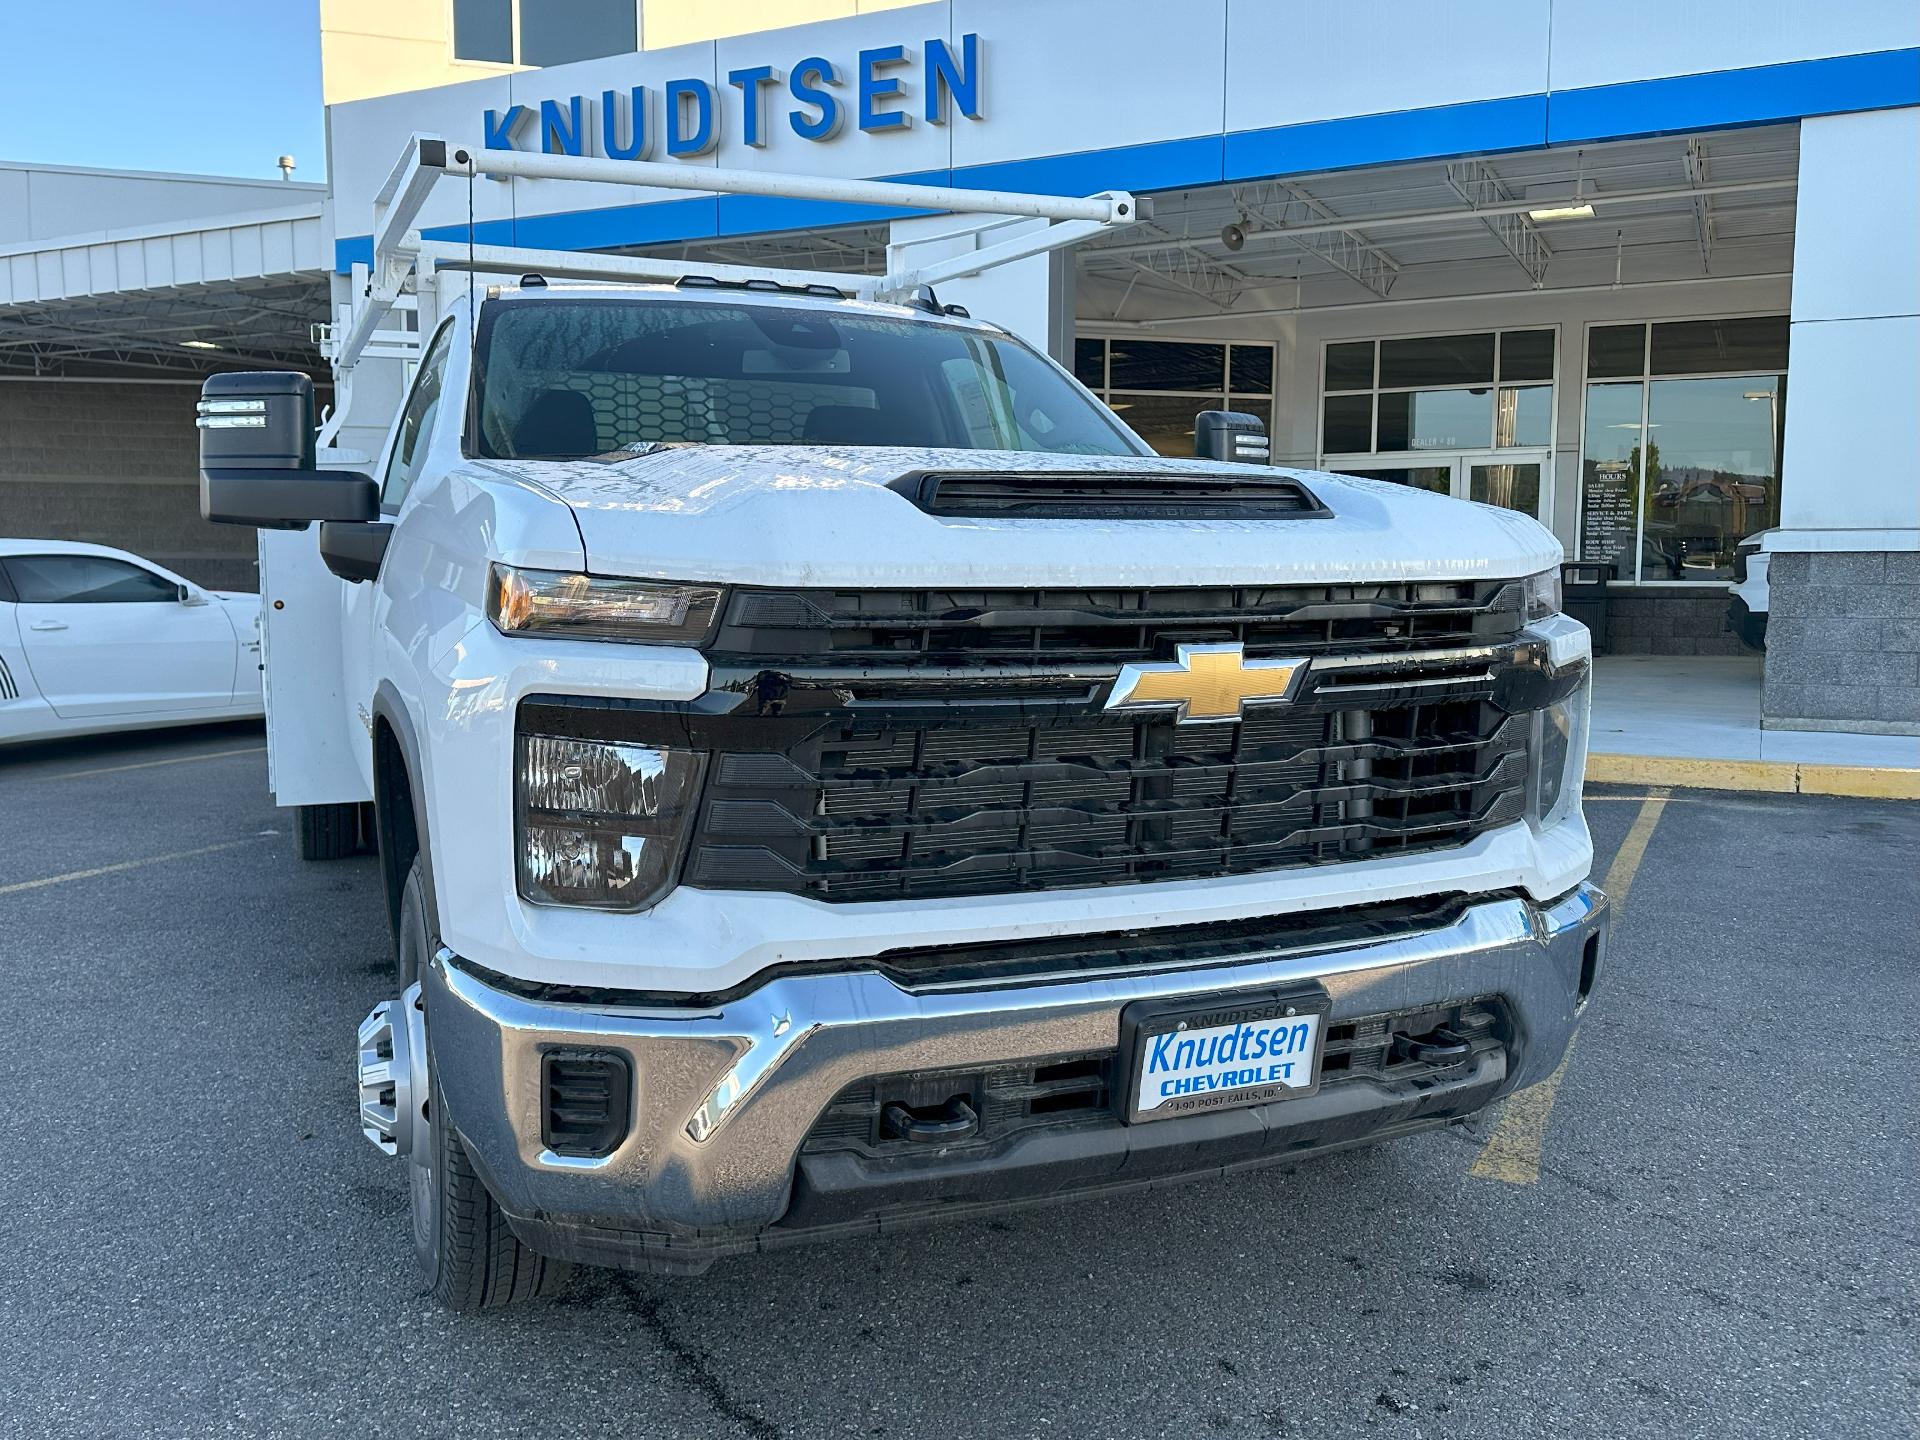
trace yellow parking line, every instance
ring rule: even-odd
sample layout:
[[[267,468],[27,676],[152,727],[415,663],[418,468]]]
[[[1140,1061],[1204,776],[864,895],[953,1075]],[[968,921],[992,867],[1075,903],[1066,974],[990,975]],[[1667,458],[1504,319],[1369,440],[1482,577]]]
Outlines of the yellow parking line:
[[[223,851],[258,843],[265,835],[164,854],[30,880],[0,885],[0,896],[38,889],[58,884],[123,872],[151,865]]]
[[[132,763],[64,772],[27,776],[26,779],[51,780],[87,777],[161,766],[264,752],[266,746],[254,746]]]
[[[1809,794],[1848,797],[1920,800],[1920,768],[1906,767],[1836,765],[1801,762],[1719,760],[1595,753],[1588,757],[1587,778],[1590,782],[1645,785],[1654,784],[1712,790]]]
[[[1520,1185],[1537,1184],[1548,1122],[1572,1052],[1571,1043],[1559,1066],[1547,1080],[1514,1096],[1469,1170],[1469,1175]],[[1654,789],[1646,796],[1601,885],[1611,901],[1613,921],[1616,927],[1625,910],[1625,903],[1651,837],[1670,799],[1667,789]]]

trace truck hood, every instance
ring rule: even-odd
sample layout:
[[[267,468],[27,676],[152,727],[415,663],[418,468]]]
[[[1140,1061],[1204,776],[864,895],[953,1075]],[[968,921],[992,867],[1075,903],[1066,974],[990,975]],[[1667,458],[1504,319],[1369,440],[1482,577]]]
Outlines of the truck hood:
[[[1282,469],[1311,488],[1331,516],[1240,520],[958,518],[929,515],[887,482],[917,471],[1220,473],[1216,463],[1149,458],[1060,456],[973,450],[811,446],[694,447],[661,450],[611,461],[485,461],[477,463],[551,494],[570,507],[579,527],[589,572],[615,576],[807,587],[1024,586],[1044,583],[1131,586],[1272,583],[1359,583],[1415,579],[1509,578],[1555,566],[1563,551],[1550,532],[1525,515],[1368,479]]]

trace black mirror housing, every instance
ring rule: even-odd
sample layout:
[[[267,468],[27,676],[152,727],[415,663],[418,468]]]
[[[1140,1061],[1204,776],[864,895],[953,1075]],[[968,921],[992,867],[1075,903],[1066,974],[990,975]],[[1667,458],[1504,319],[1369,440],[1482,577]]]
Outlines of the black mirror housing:
[[[323,471],[316,468],[313,384],[309,376],[296,372],[236,372],[210,376],[203,386],[195,420],[200,433],[201,513],[208,521],[285,529],[302,529],[312,521],[367,521],[378,517],[378,488],[369,477],[348,471]]]
[[[379,517],[378,486],[370,477],[351,471],[245,470],[202,471],[201,480],[201,514],[209,521],[273,529],[303,530],[313,521],[371,521]]]
[[[394,528],[390,522],[344,524],[333,521],[322,521],[319,528],[318,547],[323,562],[332,574],[352,584],[376,580]]]
[[[315,415],[312,380],[303,373],[270,371],[217,374],[204,381],[197,409],[201,470],[246,469],[314,470]]]
[[[1264,465],[1272,462],[1270,444],[1264,425],[1258,417],[1250,413],[1207,409],[1198,413],[1195,422],[1195,454],[1199,458],[1221,461]]]

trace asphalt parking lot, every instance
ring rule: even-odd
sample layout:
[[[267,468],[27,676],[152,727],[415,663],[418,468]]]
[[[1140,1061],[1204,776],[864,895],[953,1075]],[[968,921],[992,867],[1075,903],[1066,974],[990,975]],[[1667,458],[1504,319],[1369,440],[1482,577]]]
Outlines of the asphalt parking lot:
[[[1177,1191],[728,1262],[696,1281],[582,1273],[559,1303],[498,1318],[454,1318],[424,1299],[410,1265],[404,1175],[358,1135],[347,1070],[354,1025],[389,986],[373,861],[301,865],[266,790],[260,728],[242,726],[0,752],[0,971],[10,983],[0,1120],[0,1435],[585,1435],[778,1437],[1761,1435],[1913,1434],[1920,1393],[1915,1114],[1920,1045],[1920,804],[1811,797],[1598,791],[1589,798],[1601,873],[1628,890],[1608,974],[1559,1083],[1461,1129]]]

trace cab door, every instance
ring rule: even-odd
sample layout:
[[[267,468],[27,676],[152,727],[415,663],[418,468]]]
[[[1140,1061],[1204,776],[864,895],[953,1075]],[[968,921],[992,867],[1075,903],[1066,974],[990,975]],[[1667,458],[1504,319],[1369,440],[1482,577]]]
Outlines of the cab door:
[[[402,507],[426,467],[446,387],[455,321],[448,317],[435,333],[412,377],[407,396],[390,434],[381,469],[381,519],[396,522]],[[342,603],[342,638],[344,673],[361,722],[366,724],[376,682],[375,658],[383,599],[395,580],[416,588],[424,579],[418,575],[398,576],[385,564],[377,581],[345,585]]]
[[[4,562],[19,600],[15,616],[33,681],[58,716],[69,717],[146,714],[224,708],[232,703],[238,650],[234,631],[222,608],[178,580],[123,559],[89,554],[10,555]]]

